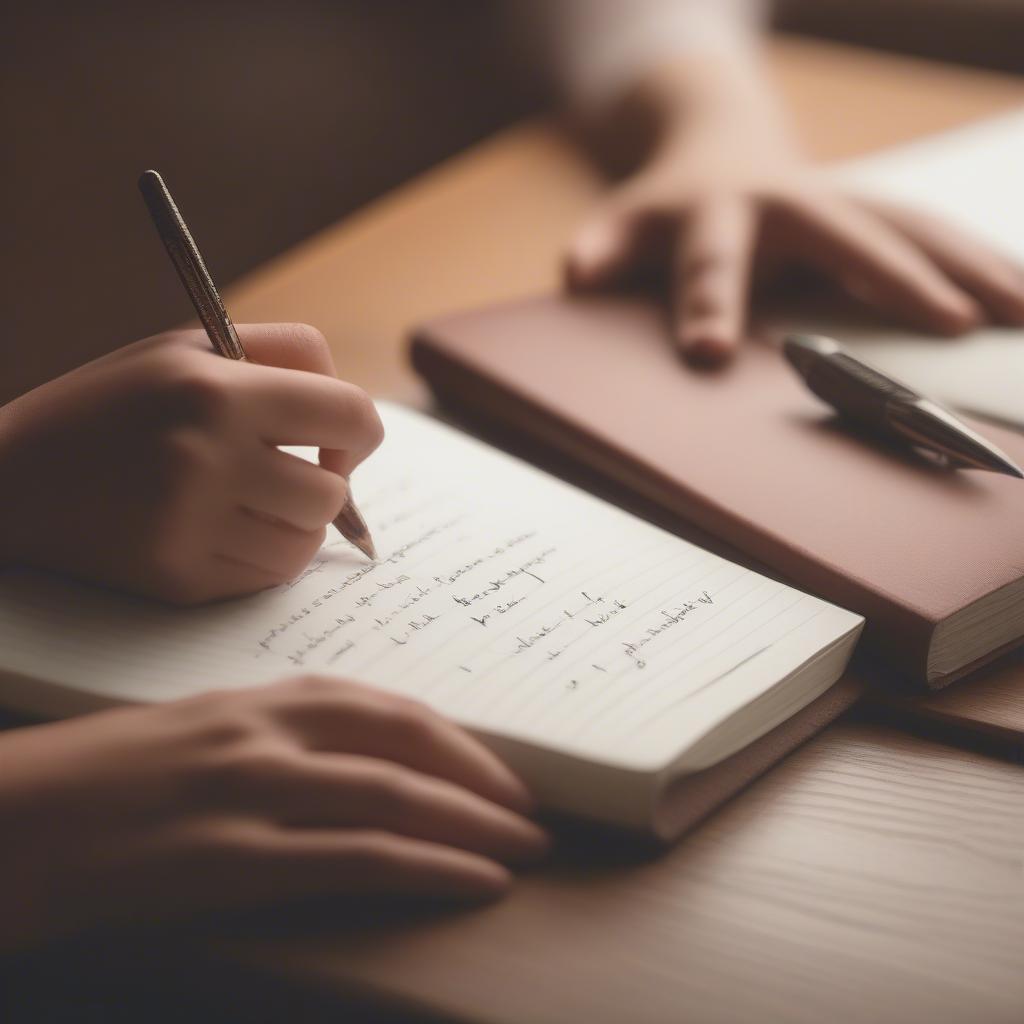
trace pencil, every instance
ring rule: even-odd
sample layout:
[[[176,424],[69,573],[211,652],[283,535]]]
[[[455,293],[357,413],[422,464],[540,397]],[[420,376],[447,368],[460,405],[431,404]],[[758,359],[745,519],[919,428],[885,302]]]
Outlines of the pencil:
[[[242,361],[247,358],[232,321],[192,236],[160,174],[154,170],[147,170],[140,176],[138,185],[157,231],[188,294],[213,347],[219,355]],[[332,523],[343,536],[370,559],[377,559],[376,549],[366,523],[350,495]]]

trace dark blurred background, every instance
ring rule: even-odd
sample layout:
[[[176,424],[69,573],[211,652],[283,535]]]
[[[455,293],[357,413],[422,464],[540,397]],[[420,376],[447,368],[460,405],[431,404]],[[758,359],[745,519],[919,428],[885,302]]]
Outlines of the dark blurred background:
[[[508,122],[551,102],[551,92],[526,40],[514,37],[498,0],[302,0],[288,2],[58,3],[7,5],[0,34],[4,213],[3,334],[0,340],[0,402],[90,357],[182,321],[190,311],[149,224],[134,185],[139,171],[152,165],[165,173],[221,285],[410,177]],[[784,29],[1008,70],[1024,71],[1024,0],[782,0],[775,21]]]

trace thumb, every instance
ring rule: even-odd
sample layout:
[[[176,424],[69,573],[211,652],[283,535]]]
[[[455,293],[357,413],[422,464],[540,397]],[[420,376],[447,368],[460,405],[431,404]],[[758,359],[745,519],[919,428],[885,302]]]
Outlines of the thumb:
[[[311,325],[293,323],[235,325],[237,333],[248,358],[260,364],[321,374],[334,377],[336,373],[330,350],[323,334]]]

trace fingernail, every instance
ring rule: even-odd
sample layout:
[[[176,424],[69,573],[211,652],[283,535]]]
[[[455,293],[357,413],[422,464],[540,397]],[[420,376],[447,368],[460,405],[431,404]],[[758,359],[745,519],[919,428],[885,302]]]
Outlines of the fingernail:
[[[678,336],[678,343],[681,353],[688,364],[695,368],[709,369],[722,366],[732,357],[734,346],[723,339],[706,333],[684,332]]]

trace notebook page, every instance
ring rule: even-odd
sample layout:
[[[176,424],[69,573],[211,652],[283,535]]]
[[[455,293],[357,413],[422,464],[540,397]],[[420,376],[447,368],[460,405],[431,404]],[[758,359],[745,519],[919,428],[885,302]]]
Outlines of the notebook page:
[[[0,575],[0,671],[51,680],[120,700],[166,700],[214,687],[244,686],[298,673],[328,673],[370,683],[423,700],[469,727],[615,763],[646,767],[663,763],[861,621],[858,617],[739,567],[416,413],[384,404],[385,444],[356,474],[352,484],[382,557],[372,564],[334,534],[299,578],[264,594],[198,609],[176,610],[31,573]]]

